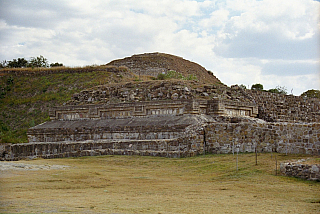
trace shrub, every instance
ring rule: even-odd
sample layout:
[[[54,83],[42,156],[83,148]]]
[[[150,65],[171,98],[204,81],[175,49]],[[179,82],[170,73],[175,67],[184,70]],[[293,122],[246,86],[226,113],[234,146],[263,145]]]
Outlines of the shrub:
[[[162,80],[166,79],[166,75],[162,73],[159,73],[157,77],[158,80]]]
[[[285,94],[286,96],[287,92],[287,89],[286,88],[281,86],[277,86],[277,87],[273,89],[269,89],[268,92],[280,94]]]
[[[263,89],[263,85],[259,83],[252,85],[251,90],[258,90],[262,91]]]
[[[196,78],[198,77],[192,74],[188,76],[187,79],[188,80],[199,80]]]
[[[62,67],[63,65],[63,63],[59,63],[58,62],[54,63],[52,63],[51,62],[50,67]]]
[[[320,90],[311,89],[311,90],[306,91],[301,94],[300,96],[304,97],[315,98],[320,98]]]
[[[166,71],[168,72],[164,74],[165,73],[159,73],[157,77],[158,80],[173,79],[191,80],[197,80],[197,77],[195,75],[191,74],[187,77],[184,76],[180,73],[173,70],[168,70],[170,71]]]

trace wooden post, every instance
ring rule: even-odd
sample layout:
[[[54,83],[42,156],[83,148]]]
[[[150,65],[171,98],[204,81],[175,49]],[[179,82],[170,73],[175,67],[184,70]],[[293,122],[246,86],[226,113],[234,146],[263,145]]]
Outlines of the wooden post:
[[[257,158],[257,147],[255,147],[255,151],[256,161],[256,165],[258,165]]]
[[[232,149],[233,155],[234,157],[234,138],[233,140],[233,144]]]
[[[238,152],[237,150],[236,163],[236,171],[238,171]]]
[[[205,153],[206,141],[206,134],[205,129],[206,128],[202,127],[203,131],[203,153],[204,157],[205,155],[206,151]]]
[[[240,147],[240,145],[236,145],[236,150],[237,154],[236,161],[236,171],[238,171],[238,155]]]
[[[276,167],[276,177],[277,175],[277,156],[275,154]]]

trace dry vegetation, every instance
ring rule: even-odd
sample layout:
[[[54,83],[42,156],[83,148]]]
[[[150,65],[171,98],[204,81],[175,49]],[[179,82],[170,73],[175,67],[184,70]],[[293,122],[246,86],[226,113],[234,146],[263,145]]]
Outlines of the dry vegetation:
[[[230,155],[212,155],[200,156],[192,158],[174,159],[151,157],[123,156],[108,156],[60,159],[24,161],[18,162],[39,165],[69,165],[68,169],[44,170],[33,171],[29,170],[1,171],[1,187],[1,200],[0,213],[6,213],[320,213],[320,183],[305,181],[299,179],[280,176],[275,176],[275,155],[272,159],[270,154],[259,154],[258,159],[258,165],[255,166],[255,154],[239,154],[239,170],[235,171],[235,162],[236,156]],[[306,158],[308,156],[288,156],[276,154],[278,161]],[[320,157],[309,157],[311,162],[320,163]]]

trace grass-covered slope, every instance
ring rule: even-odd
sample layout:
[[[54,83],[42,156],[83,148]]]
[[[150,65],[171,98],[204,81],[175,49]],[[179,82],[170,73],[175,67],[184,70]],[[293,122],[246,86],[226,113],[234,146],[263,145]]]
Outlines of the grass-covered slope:
[[[54,106],[62,105],[66,102],[71,99],[72,95],[79,92],[84,89],[92,87],[97,85],[120,81],[124,76],[116,70],[112,70],[102,67],[93,67],[89,68],[63,68],[63,70],[51,69],[45,69],[41,71],[35,71],[32,69],[17,69],[9,71],[5,70],[0,70],[0,143],[16,143],[27,142],[27,138],[26,131],[31,127],[49,120],[48,113],[50,108]]]

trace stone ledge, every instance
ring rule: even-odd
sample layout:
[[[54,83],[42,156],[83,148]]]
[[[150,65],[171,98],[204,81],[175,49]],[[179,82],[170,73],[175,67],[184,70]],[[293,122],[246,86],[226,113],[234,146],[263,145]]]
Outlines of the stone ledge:
[[[174,139],[142,140],[103,140],[95,141],[91,140],[79,142],[45,142],[17,144],[7,145],[5,152],[1,156],[0,160],[5,161],[16,161],[22,159],[44,158],[46,159],[57,158],[91,156],[108,155],[131,155],[154,156],[167,157],[174,158],[195,156],[203,151],[203,148],[200,141],[195,141],[191,144],[189,139],[179,138]]]

